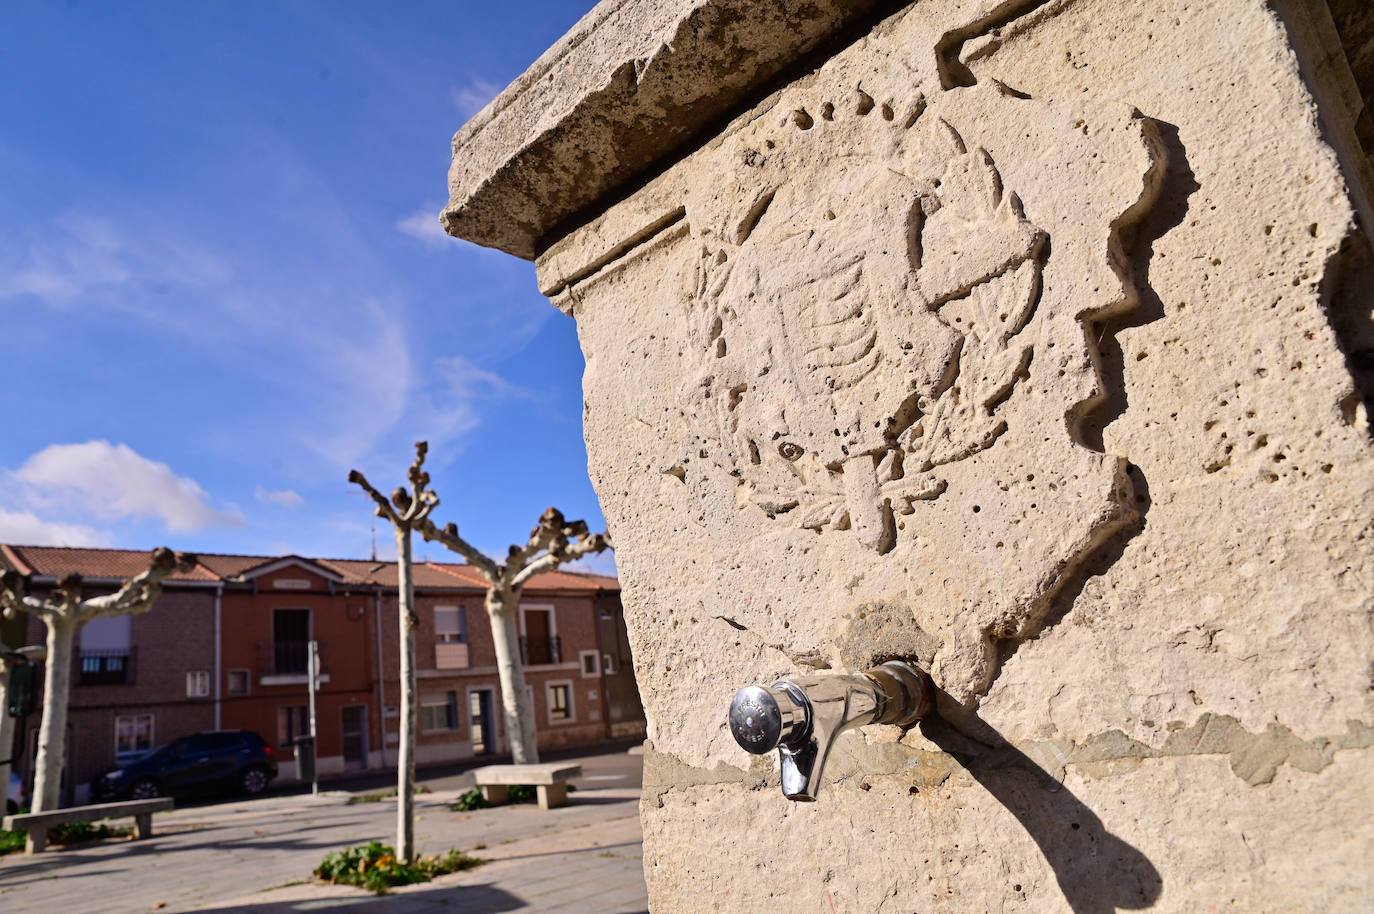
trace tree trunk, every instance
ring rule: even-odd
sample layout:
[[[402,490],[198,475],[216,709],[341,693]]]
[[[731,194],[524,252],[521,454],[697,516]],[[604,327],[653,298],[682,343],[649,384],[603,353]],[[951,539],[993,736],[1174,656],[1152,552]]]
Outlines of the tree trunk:
[[[34,813],[56,810],[59,806],[59,793],[64,756],[73,644],[78,625],[75,621],[58,615],[43,617],[47,628],[47,657],[45,663],[44,697],[36,762],[36,775],[31,808]]]
[[[488,588],[486,604],[492,627],[506,728],[514,763],[519,764],[538,763],[538,756],[533,709],[530,705],[519,650],[517,617],[520,590],[492,587]]]
[[[410,864],[414,858],[413,817],[415,766],[415,738],[417,718],[416,694],[416,677],[414,665],[414,591],[411,546],[411,532],[408,527],[398,526],[396,532],[398,551],[399,605],[399,640],[401,700],[397,800],[397,829],[396,850],[397,858]]]

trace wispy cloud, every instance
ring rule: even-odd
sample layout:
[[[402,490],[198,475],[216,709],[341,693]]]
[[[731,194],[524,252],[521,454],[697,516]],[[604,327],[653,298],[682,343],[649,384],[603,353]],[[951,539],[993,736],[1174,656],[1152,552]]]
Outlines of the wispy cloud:
[[[109,546],[115,544],[115,537],[109,532],[79,524],[55,522],[42,519],[30,511],[10,511],[0,510],[0,542],[29,545],[76,546],[94,547]]]
[[[30,508],[114,520],[133,521],[151,519],[158,521],[170,532],[188,533],[214,526],[239,526],[243,520],[237,510],[214,507],[209,496],[195,481],[175,474],[167,464],[147,459],[126,445],[97,440],[76,444],[53,444],[34,454],[10,475],[19,483]]]
[[[464,86],[456,87],[451,90],[451,98],[460,115],[466,119],[471,117],[487,105],[499,92],[501,87],[495,83],[479,77],[474,77]]]
[[[111,222],[67,212],[31,230],[28,244],[17,238],[4,245],[11,253],[0,261],[0,300],[31,295],[51,306],[64,307],[91,295],[138,287],[164,291],[173,286],[195,288],[228,280],[231,274],[226,264],[213,252],[175,236],[140,235],[137,245],[129,243],[137,231],[117,231]]]
[[[299,508],[304,502],[303,496],[293,490],[269,490],[258,484],[254,491],[254,496],[257,501],[268,504],[273,504],[281,507],[292,508]]]
[[[438,220],[439,207],[420,209],[396,222],[395,227],[403,233],[431,247],[441,247],[453,244],[456,240],[445,232]]]

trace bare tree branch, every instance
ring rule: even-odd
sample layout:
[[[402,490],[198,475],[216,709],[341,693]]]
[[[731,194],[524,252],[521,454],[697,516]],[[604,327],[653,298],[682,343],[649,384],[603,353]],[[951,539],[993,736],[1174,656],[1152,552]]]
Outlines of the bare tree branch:
[[[363,474],[357,470],[351,470],[348,475],[348,481],[359,485],[373,500],[378,506],[375,511],[376,515],[397,524],[398,519],[387,498],[371,485]]]
[[[552,551],[546,553],[527,565],[512,579],[513,587],[522,587],[534,576],[542,572],[552,570],[567,562],[573,561],[587,554],[599,553],[612,545],[605,533],[586,536],[556,552]],[[585,531],[586,524],[578,521]]]
[[[78,619],[83,622],[96,617],[114,615],[137,614],[147,611],[160,594],[163,580],[171,574],[190,572],[198,563],[198,556],[187,553],[177,555],[164,546],[154,551],[149,569],[126,581],[116,593],[81,602]]]
[[[426,541],[440,543],[466,560],[468,564],[478,569],[491,584],[497,584],[502,576],[501,567],[494,561],[471,545],[459,535],[457,525],[451,522],[441,529],[427,517],[416,523],[414,529]]]
[[[13,618],[16,612],[22,611],[41,617],[54,611],[42,599],[25,594],[25,580],[18,571],[6,570],[0,577],[0,617]]]

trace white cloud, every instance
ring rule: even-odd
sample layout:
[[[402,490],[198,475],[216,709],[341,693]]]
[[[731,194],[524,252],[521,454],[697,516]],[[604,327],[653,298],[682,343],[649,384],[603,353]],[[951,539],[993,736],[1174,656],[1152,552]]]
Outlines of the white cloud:
[[[140,235],[136,244],[129,243],[136,232],[126,225],[122,232],[107,221],[66,213],[34,229],[33,240],[26,246],[14,239],[4,246],[12,253],[0,263],[0,299],[31,295],[54,307],[64,307],[94,294],[140,286],[162,290],[169,286],[198,287],[227,280],[231,272],[215,253],[175,236]]]
[[[483,78],[473,77],[466,86],[454,88],[451,92],[452,101],[459,112],[464,118],[470,118],[488,104],[500,91],[500,86]]]
[[[496,373],[479,368],[463,356],[454,356],[439,360],[436,370],[447,385],[451,394],[456,397],[469,400],[478,399],[500,399],[507,398],[534,399],[534,392],[508,381]]]
[[[447,234],[439,223],[438,218],[440,207],[425,207],[397,221],[395,227],[403,233],[431,247],[445,246],[453,243],[457,240]]]
[[[145,458],[126,445],[94,440],[79,444],[50,445],[29,458],[12,476],[26,488],[27,497],[34,505],[95,516],[107,520],[158,519],[170,532],[187,533],[213,526],[237,526],[243,522],[237,511],[225,511],[211,505],[208,494],[193,480],[176,475],[166,464]]]
[[[0,542],[27,545],[76,546],[97,547],[113,545],[114,537],[108,532],[83,525],[46,521],[27,511],[15,512],[0,510]]]
[[[563,566],[565,570],[603,575],[613,577],[619,577],[614,556],[614,551],[609,549],[598,554],[586,556]]]
[[[292,490],[269,490],[260,485],[255,488],[254,495],[255,499],[261,502],[288,508],[296,508],[301,506],[304,500],[300,494]]]

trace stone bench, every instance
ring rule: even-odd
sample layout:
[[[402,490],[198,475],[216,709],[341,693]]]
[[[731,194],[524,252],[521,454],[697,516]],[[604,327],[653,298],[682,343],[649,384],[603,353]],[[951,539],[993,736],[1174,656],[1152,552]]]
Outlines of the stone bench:
[[[569,765],[550,763],[549,764],[493,765],[476,769],[472,772],[475,784],[481,789],[484,799],[493,806],[508,802],[508,785],[531,785],[536,787],[538,803],[541,809],[550,809],[566,805],[567,791],[567,779],[581,774],[581,766],[576,764]]]
[[[132,816],[135,821],[136,838],[141,839],[152,835],[152,813],[173,810],[172,798],[162,797],[150,799],[108,803],[66,808],[47,812],[6,815],[0,823],[5,830],[26,832],[26,853],[38,853],[46,850],[48,828],[55,825],[79,822],[91,822],[102,819]]]

